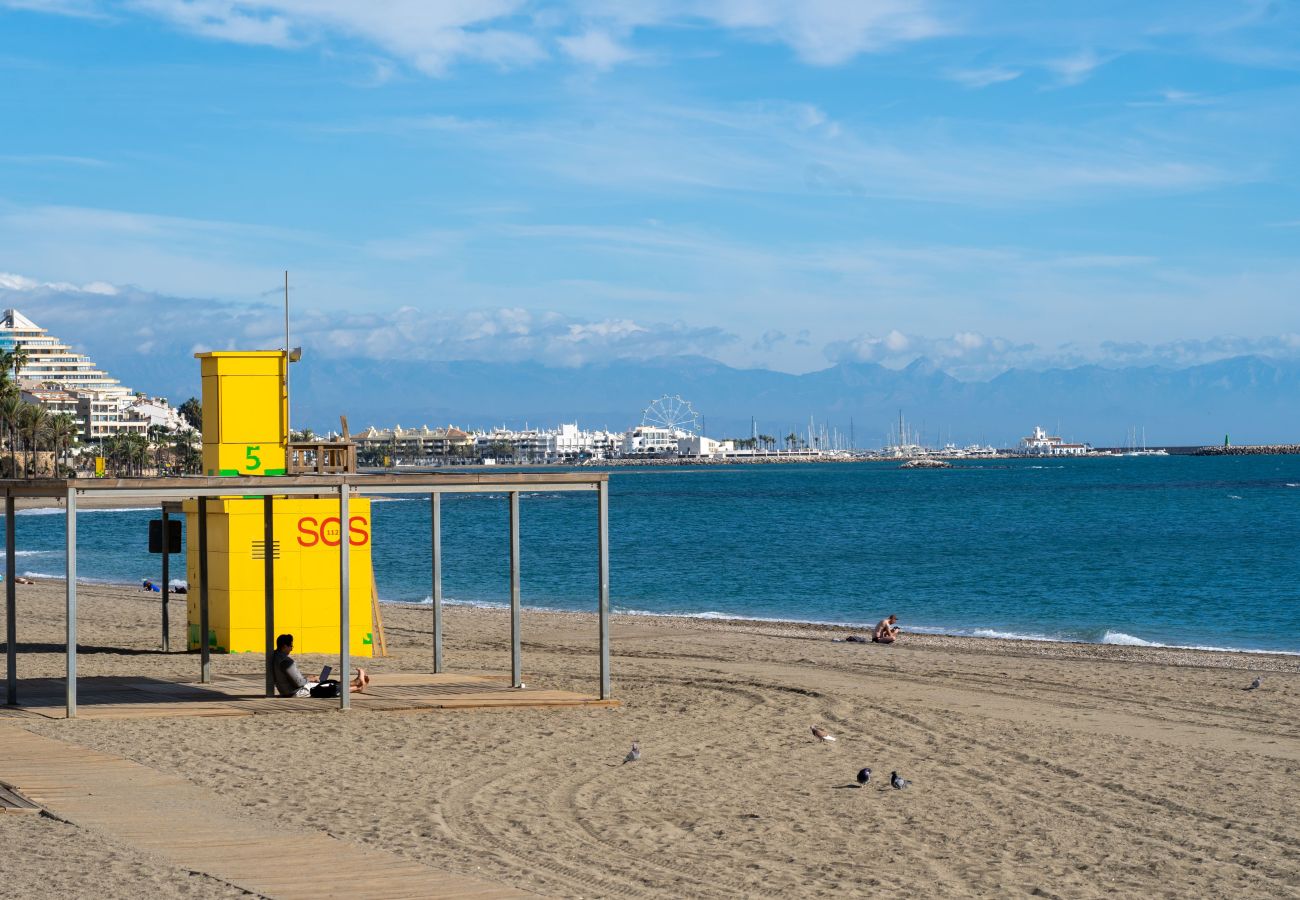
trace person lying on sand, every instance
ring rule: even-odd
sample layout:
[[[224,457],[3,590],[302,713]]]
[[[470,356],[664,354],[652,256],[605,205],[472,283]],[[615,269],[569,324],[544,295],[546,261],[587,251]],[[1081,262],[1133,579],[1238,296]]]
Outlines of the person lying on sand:
[[[293,636],[289,634],[280,634],[276,640],[276,649],[272,658],[273,678],[278,691],[282,697],[305,697],[322,695],[328,696],[330,692],[313,692],[313,689],[328,685],[338,686],[338,682],[333,680],[322,682],[318,675],[309,678],[301,673],[291,655],[293,648]],[[370,678],[363,668],[358,667],[356,674],[350,682],[350,693],[361,693],[368,686]],[[337,687],[332,693],[337,696]]]
[[[878,623],[874,630],[872,641],[876,643],[889,644],[895,642],[901,630],[893,624],[897,621],[897,616],[892,614]]]

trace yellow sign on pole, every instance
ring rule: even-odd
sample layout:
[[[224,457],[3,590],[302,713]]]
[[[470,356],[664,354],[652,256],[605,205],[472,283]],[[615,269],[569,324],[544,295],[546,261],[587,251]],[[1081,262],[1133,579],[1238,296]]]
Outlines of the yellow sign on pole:
[[[105,458],[101,455],[95,457],[95,477],[104,477],[106,471],[105,462]]]

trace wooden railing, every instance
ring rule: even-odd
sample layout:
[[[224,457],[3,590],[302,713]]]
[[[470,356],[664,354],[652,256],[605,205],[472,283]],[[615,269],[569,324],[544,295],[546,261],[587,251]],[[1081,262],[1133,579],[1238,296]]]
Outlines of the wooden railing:
[[[288,446],[288,454],[286,462],[286,474],[330,474],[353,473],[357,472],[357,445],[352,442],[291,442]]]

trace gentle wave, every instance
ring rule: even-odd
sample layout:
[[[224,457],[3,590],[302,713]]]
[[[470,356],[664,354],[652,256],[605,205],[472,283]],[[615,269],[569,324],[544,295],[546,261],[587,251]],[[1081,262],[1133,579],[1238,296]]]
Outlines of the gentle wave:
[[[1092,644],[1291,656],[1300,656],[1298,652],[1222,646],[1170,644],[1147,640],[1122,632],[1107,629],[1098,636],[1085,636],[1007,631],[990,628],[953,628],[940,626],[906,625],[905,632],[929,635],[1022,641]],[[716,611],[690,612],[660,612],[611,606],[611,611],[617,615],[728,621],[756,622],[779,625],[810,625],[854,628],[870,631],[875,623],[766,617]],[[508,609],[510,604],[503,602],[473,601],[444,598],[445,605],[487,609]],[[591,610],[525,604],[525,608],[538,611],[587,612]],[[431,605],[431,595],[417,601],[393,600],[380,601],[385,603]]]
[[[77,512],[78,516],[97,513],[117,513],[150,512],[154,509],[150,507],[123,507],[121,508],[78,508]],[[65,508],[57,507],[39,507],[35,508],[17,510],[14,516],[44,516],[55,515],[62,516],[66,514]]]

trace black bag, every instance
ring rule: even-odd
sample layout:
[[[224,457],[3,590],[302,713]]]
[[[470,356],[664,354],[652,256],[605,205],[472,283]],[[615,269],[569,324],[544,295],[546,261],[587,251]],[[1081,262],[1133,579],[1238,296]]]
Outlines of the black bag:
[[[310,689],[310,695],[315,698],[338,698],[340,695],[340,682],[331,680],[316,685]]]

